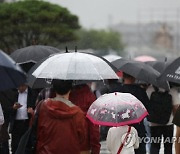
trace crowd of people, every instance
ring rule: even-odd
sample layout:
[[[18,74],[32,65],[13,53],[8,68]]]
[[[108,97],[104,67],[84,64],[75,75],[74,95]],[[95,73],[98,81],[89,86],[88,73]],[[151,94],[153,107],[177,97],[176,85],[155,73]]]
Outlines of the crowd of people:
[[[93,102],[102,94],[115,92],[130,93],[140,100],[146,108],[149,113],[151,113],[151,108],[150,106],[152,93],[157,90],[155,90],[152,85],[143,83],[136,83],[136,79],[129,74],[123,73],[123,77],[122,81],[118,80],[107,80],[107,84],[101,84],[92,90],[90,83],[83,83],[74,85],[72,80],[53,80],[51,88],[37,89],[32,89],[26,84],[21,85],[16,89],[0,92],[0,100],[4,117],[4,120],[0,121],[1,128],[0,129],[0,154],[17,154],[18,145],[23,135],[32,125],[35,113],[38,106],[39,108],[37,131],[37,139],[35,153],[40,154],[100,154],[101,145],[100,142],[106,140],[107,142],[107,148],[112,154],[116,154],[120,147],[122,141],[121,139],[125,133],[129,131],[133,135],[129,144],[122,148],[121,154],[134,154],[159,154],[162,138],[166,141],[167,138],[169,141],[164,142],[164,154],[172,154],[173,147],[173,143],[175,143],[176,154],[180,154],[180,144],[177,139],[180,137],[180,117],[179,96],[177,87],[172,85],[169,92],[172,103],[171,113],[169,117],[168,122],[164,123],[154,122],[147,117],[139,123],[130,125],[130,131],[128,126],[117,127],[110,127],[95,125],[86,117],[86,113]],[[151,138],[158,138],[158,141],[147,142],[141,139],[148,137]],[[172,141],[174,130],[174,123],[177,127],[176,140]],[[158,87],[159,91],[164,91],[164,90]],[[8,143],[11,136],[11,144]],[[162,109],[164,104],[162,103]]]

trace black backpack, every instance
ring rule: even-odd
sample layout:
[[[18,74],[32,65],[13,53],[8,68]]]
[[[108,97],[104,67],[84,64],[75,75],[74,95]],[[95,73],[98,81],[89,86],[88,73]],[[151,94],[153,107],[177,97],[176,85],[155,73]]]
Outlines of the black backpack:
[[[169,91],[162,92],[158,90],[160,89],[156,88],[155,89],[154,93],[153,91],[150,97],[149,112],[148,121],[151,122],[159,124],[167,124],[169,122],[170,116],[172,112],[173,107],[172,104],[172,96],[167,92]]]

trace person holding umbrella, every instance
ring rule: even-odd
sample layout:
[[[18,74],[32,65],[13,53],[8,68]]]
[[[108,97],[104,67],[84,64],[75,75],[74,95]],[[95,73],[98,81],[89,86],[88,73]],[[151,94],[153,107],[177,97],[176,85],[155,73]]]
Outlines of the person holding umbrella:
[[[69,100],[79,107],[80,107],[82,111],[86,114],[90,106],[96,99],[96,97],[87,84],[83,83],[83,84],[73,86],[69,96]],[[81,145],[83,148],[83,152],[84,154],[90,152],[90,150],[92,154],[99,154],[100,152],[100,146],[101,146],[99,142],[100,135],[99,130],[99,126],[93,125],[86,117],[86,122],[88,126],[86,133],[87,131],[85,142]],[[37,103],[38,104],[41,100],[49,98],[53,98],[56,97],[55,91],[52,86],[51,88],[46,88],[41,91],[38,96],[36,101]]]
[[[105,94],[101,96],[97,99],[97,100],[93,102],[89,109],[87,113],[87,118],[93,123],[98,125],[109,126],[113,126],[109,131],[107,137],[107,146],[111,153],[114,154],[120,153],[127,154],[133,154],[134,152],[134,148],[138,148],[139,143],[138,138],[137,132],[134,127],[127,125],[130,125],[141,122],[147,115],[147,111],[144,106],[136,97],[129,93],[124,93],[116,92],[114,93]]]
[[[71,102],[70,100],[69,102],[69,96],[72,86],[72,81],[58,80],[53,80],[53,88],[56,94],[57,95],[53,98],[44,100],[41,104],[39,112],[38,124],[37,133],[38,134],[37,139],[37,144],[36,153],[41,154],[47,153],[51,153],[56,154],[56,153],[69,154],[78,154],[82,151],[81,146],[84,143],[86,134],[86,127],[85,116],[82,110]]]
[[[96,97],[87,84],[82,84],[74,86],[70,94],[70,100],[76,105],[80,107],[85,114],[86,114],[90,106],[96,99]],[[92,124],[86,117],[87,126],[88,124],[87,130],[87,134],[85,142],[83,144],[84,149],[86,152],[89,151],[92,153],[90,154],[99,154],[100,152],[100,148],[101,146],[99,140],[100,142],[100,137],[99,126]]]
[[[14,97],[13,101],[12,110],[10,117],[10,123],[9,132],[10,132],[12,136],[11,145],[12,154],[15,154],[16,151],[21,138],[26,131],[28,130],[34,107],[35,107],[35,101],[37,94],[33,89],[29,88],[27,84],[25,83],[21,85],[20,85],[17,90],[14,91]]]
[[[9,142],[10,136],[8,130],[10,120],[10,116],[13,111],[12,105],[14,102],[14,91],[10,89],[11,90],[1,91],[0,94],[0,100],[2,108],[2,109],[4,116],[4,123],[1,128],[0,131],[0,153],[3,154],[9,154]]]
[[[140,100],[148,111],[149,108],[148,103],[149,105],[149,99],[145,90],[145,89],[140,87],[140,86],[135,84],[136,78],[128,74],[123,72],[123,84],[121,85],[119,85],[118,89],[115,90],[117,91],[111,91],[113,92],[117,92],[130,93]],[[138,135],[143,138],[144,137],[146,137],[146,131],[143,121],[140,122],[140,123],[133,125],[136,129],[138,131]],[[138,149],[135,150],[135,153],[138,154],[142,154],[146,153],[146,144],[143,142],[141,142]]]
[[[165,139],[163,140],[166,142],[163,142],[164,148],[164,154],[172,154],[173,152],[172,147],[173,149],[173,143],[171,142],[173,138],[174,130],[174,126],[172,122],[174,115],[179,105],[179,95],[176,87],[172,86],[171,87],[169,91],[164,90],[164,89],[151,86],[149,86],[148,90],[147,88],[147,93],[150,99],[150,108],[149,115],[148,119],[150,128],[151,136],[153,138]],[[160,142],[151,142],[151,146],[150,151],[151,154],[159,154],[160,150],[161,144]]]

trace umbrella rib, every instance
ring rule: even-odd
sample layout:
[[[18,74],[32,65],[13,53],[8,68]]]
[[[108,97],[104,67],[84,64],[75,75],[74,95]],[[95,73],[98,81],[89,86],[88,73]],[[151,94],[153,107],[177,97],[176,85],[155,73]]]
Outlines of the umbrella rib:
[[[70,65],[71,62],[74,55],[72,55],[70,59],[70,60],[69,64],[67,68],[66,79],[67,79],[68,72]],[[70,53],[65,53],[68,54]],[[76,53],[75,52],[75,54],[76,54]]]
[[[116,117],[115,116],[116,120],[116,124],[118,124],[118,118]],[[117,107],[115,108],[116,112],[114,113],[118,113]],[[117,98],[116,100],[117,104],[119,102]],[[118,114],[115,115],[118,116]]]
[[[97,73],[97,75],[98,73],[102,81],[103,80],[104,80],[100,75],[97,70],[96,67],[93,67],[94,69]],[[92,61],[88,56],[87,58],[91,61]],[[91,64],[94,66],[94,63]],[[106,63],[105,60],[104,62]],[[100,60],[102,60],[101,58]],[[97,58],[98,58],[98,57],[97,56]]]

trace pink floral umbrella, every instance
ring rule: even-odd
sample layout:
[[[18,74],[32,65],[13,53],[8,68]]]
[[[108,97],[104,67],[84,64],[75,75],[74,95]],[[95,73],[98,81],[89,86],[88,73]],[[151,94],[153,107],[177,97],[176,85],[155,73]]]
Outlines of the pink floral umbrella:
[[[148,114],[148,113],[141,101],[140,101],[134,96],[129,93],[124,93],[114,92],[116,93],[105,94],[100,97],[95,101],[93,102],[88,111],[86,117],[95,124],[99,125],[110,126],[120,126],[127,125],[131,124],[138,123],[144,119]]]

